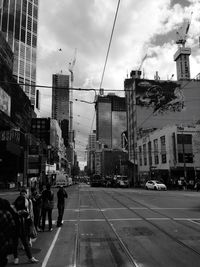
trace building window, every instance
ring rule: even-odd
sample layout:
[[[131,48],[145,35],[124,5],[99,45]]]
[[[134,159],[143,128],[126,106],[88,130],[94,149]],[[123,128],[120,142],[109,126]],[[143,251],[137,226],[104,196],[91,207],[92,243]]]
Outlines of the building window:
[[[142,165],[142,148],[143,147],[139,146],[139,163],[141,167]]]
[[[161,136],[160,139],[161,145],[161,149],[162,147],[165,148],[166,147],[166,143],[165,136]]]
[[[165,164],[167,161],[167,159],[166,154],[162,154],[161,156],[162,162],[163,163]]]
[[[27,28],[30,32],[32,29],[32,19],[29,15],[28,18],[28,23]]]
[[[192,140],[192,136],[191,134],[187,134],[181,133],[183,134],[177,134],[177,140],[178,158],[178,162],[181,163],[193,163],[193,155]]]
[[[148,144],[148,155],[149,161],[149,165],[152,166],[152,148],[151,141],[149,141]]]
[[[159,160],[158,147],[158,139],[154,139],[153,141],[154,149],[154,161],[156,165],[159,164]]]
[[[21,29],[21,41],[25,43],[25,30],[23,29]]]
[[[157,155],[154,156],[155,164],[156,165],[160,164],[159,163],[159,156]]]
[[[147,153],[146,144],[144,144],[143,147],[143,151],[144,163],[145,167],[147,164]]]

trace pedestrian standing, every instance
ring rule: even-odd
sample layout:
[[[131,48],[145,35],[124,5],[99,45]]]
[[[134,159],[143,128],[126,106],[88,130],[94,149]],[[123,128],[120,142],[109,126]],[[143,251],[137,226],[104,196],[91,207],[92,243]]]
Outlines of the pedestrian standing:
[[[27,189],[23,188],[20,193],[20,196],[13,202],[14,207],[18,214],[19,222],[18,236],[21,241],[23,246],[24,246],[25,251],[30,263],[36,263],[39,261],[32,256],[30,237],[29,234],[30,233],[29,229],[30,225],[30,219],[32,220],[33,218],[32,203],[30,199],[29,201]],[[19,264],[18,251],[17,249],[18,245],[18,239],[15,245],[14,256],[14,263],[15,265]]]
[[[57,194],[57,204],[58,212],[57,227],[61,227],[62,225],[62,221],[64,212],[65,204],[65,198],[68,198],[68,195],[66,191],[63,187],[64,186],[60,186],[58,191]]]
[[[48,214],[48,221],[49,231],[51,231],[53,230],[52,225],[52,212],[54,204],[54,194],[52,190],[51,189],[51,185],[49,184],[47,184],[45,190],[43,190],[42,195],[42,231],[44,231],[45,227],[46,214]]]
[[[5,199],[0,198],[0,267],[3,267],[7,265],[7,261],[8,261],[7,257],[8,255],[13,253],[14,246],[16,238],[16,225],[14,215],[14,211],[11,207],[9,202]]]
[[[41,194],[39,194],[36,188],[37,187],[33,187],[32,189],[31,187],[31,198],[33,206],[34,222],[35,227],[38,232],[40,231],[40,224],[41,210],[42,202],[42,198]]]

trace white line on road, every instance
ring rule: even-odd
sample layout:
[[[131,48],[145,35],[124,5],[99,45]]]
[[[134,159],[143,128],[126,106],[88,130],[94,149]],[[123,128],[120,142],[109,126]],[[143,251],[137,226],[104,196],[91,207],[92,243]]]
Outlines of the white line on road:
[[[189,221],[193,222],[193,220],[198,221],[199,221],[198,225],[199,223],[200,225],[200,218],[175,218],[163,217],[148,218],[148,217],[146,218],[115,218],[111,218],[107,220],[110,221],[132,221],[149,220],[165,220],[184,221]],[[104,219],[81,219],[78,221],[83,222],[96,222],[107,221]],[[62,221],[66,222],[76,222],[79,220],[75,219],[67,219]]]
[[[122,207],[124,208],[101,208],[101,210],[97,208],[81,208],[80,211],[100,211],[98,212],[102,211],[117,210],[129,210],[127,209],[136,210],[192,210],[190,209],[194,210],[198,210],[200,208],[196,208],[178,207],[177,208],[171,207],[165,207],[167,208],[163,207],[132,207],[126,208]],[[77,212],[80,210],[78,209],[67,209],[66,207],[65,211],[72,211]]]
[[[46,266],[51,254],[56,242],[61,229],[62,228],[58,228],[58,229],[55,236],[49,249],[45,257],[41,267],[46,267]]]
[[[193,223],[198,225],[199,227],[200,223],[200,222],[199,222],[195,221],[198,219],[189,219],[188,221],[192,222]],[[197,220],[199,221],[199,219]]]

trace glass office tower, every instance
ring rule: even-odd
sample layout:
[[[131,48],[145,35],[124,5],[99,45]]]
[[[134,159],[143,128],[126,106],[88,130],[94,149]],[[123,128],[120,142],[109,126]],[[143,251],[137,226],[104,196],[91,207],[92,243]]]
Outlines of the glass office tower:
[[[0,0],[0,29],[3,33],[6,40],[9,44],[14,54],[14,58],[13,75],[16,79],[19,84],[24,84],[22,87],[26,94],[29,98],[32,104],[35,105],[36,91],[35,84],[36,86],[36,61],[37,39],[38,8],[38,0]]]
[[[95,106],[96,112],[96,126],[97,140],[103,144],[106,148],[113,149],[120,149],[121,147],[121,137],[122,133],[126,130],[126,110],[125,99],[124,97],[120,97],[112,94],[108,94],[107,96],[98,96],[97,101]]]

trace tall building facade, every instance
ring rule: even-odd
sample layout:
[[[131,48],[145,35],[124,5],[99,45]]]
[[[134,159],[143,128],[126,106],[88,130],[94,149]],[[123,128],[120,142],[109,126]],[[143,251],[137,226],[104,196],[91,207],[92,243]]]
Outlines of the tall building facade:
[[[101,142],[104,146],[105,148],[114,149],[120,149],[121,147],[121,136],[122,132],[126,130],[126,110],[125,99],[124,97],[120,97],[112,94],[108,94],[107,96],[98,96],[95,108],[96,108],[96,129],[97,141]]]
[[[61,124],[61,121],[66,120],[70,121],[69,120],[69,75],[57,74],[53,74],[52,79],[52,86],[53,84],[52,92],[52,118],[55,119]]]
[[[168,185],[176,185],[178,180],[184,178],[190,184],[194,184],[196,179],[200,179],[200,139],[199,141],[200,133],[200,125],[188,126],[184,127],[175,125],[171,126],[168,126],[161,129],[158,129],[148,134],[137,140],[138,152],[138,172],[140,184],[144,185],[147,179],[161,179]]]
[[[23,89],[30,100],[32,105],[35,105],[36,93],[36,63],[37,41],[38,10],[38,0],[0,0],[0,28],[6,40],[10,46],[14,54],[14,58],[13,75],[16,79],[19,84],[24,84]]]
[[[174,56],[174,61],[176,62],[177,76],[177,80],[189,80],[190,78],[190,64],[189,57],[191,53],[191,48],[187,47],[179,47],[177,51]]]
[[[184,80],[178,82],[166,80],[150,80],[131,77],[124,82],[127,107],[127,125],[128,149],[129,161],[132,165],[132,180],[134,184],[137,184],[138,153],[139,155],[137,140],[147,134],[149,134],[156,129],[161,129],[166,126],[172,126],[177,125],[186,127],[199,124],[200,120],[200,108],[198,98],[199,100],[199,92],[200,80],[192,80],[188,81]]]
[[[95,158],[96,142],[96,132],[97,131],[93,130],[93,133],[90,134],[88,139],[87,156],[87,165],[90,172],[90,173],[94,173],[95,169]]]
[[[52,78],[52,82],[53,86],[52,87],[52,118],[57,120],[60,126],[62,131],[62,135],[64,142],[64,144],[67,150],[67,158],[71,165],[72,167],[74,163],[74,147],[71,141],[71,140],[75,138],[71,138],[70,133],[69,125],[70,115],[70,88],[69,90],[70,77],[69,75],[61,74],[53,74]]]

